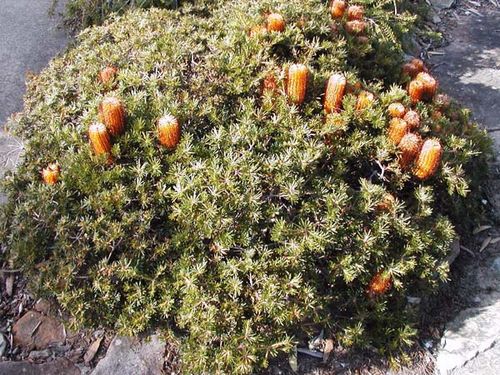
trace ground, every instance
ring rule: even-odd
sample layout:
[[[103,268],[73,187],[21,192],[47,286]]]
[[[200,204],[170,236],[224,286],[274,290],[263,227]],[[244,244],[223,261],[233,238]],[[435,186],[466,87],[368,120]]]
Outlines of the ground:
[[[441,370],[441,374],[466,375],[494,375],[500,367],[500,324],[497,317],[500,313],[500,219],[500,163],[492,162],[491,194],[484,202],[493,212],[491,219],[466,241],[462,241],[462,250],[452,266],[452,280],[428,306],[421,306],[427,311],[423,324],[426,328],[419,350],[415,351],[416,365],[399,371],[399,374],[419,375]],[[157,334],[144,338],[131,338],[113,337],[112,333],[103,330],[70,332],[61,322],[61,313],[55,305],[45,300],[35,301],[25,287],[25,282],[17,271],[7,272],[8,265],[0,265],[0,374],[118,374],[156,374],[160,372],[174,373],[177,365],[175,361],[175,348],[166,344]],[[472,109],[475,120],[484,126],[495,140],[496,156],[500,148],[500,11],[497,0],[432,0],[440,5],[431,18],[444,32],[446,42],[442,47],[424,51],[424,55],[443,88],[453,97]],[[56,27],[59,21],[47,15],[52,0],[3,0],[0,17],[0,125],[11,113],[21,110],[25,74],[41,70],[54,55],[62,51],[68,42],[67,34]],[[334,357],[327,366],[317,368],[321,361],[299,353],[298,362],[300,373],[329,374],[348,372],[354,358]],[[23,144],[1,131],[0,140],[1,175],[5,168],[13,168]],[[372,365],[367,355],[357,359],[357,363],[366,362],[360,373],[381,374],[388,373],[378,361]],[[284,360],[284,366],[272,366],[270,373],[283,374],[288,361]]]

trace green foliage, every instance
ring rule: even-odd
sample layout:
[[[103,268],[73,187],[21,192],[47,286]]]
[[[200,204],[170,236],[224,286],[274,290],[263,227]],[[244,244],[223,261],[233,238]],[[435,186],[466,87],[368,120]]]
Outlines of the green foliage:
[[[195,7],[201,13],[209,13],[208,9],[215,6],[223,0],[215,0],[69,0],[65,3],[64,22],[66,26],[75,31],[81,30],[92,25],[100,25],[113,14],[122,14],[128,10],[139,9],[147,9],[153,7],[172,9],[176,9],[181,5],[185,5],[188,7]],[[54,9],[60,0],[53,0],[53,7]]]
[[[484,132],[468,122],[467,113],[453,104],[436,120],[437,103],[416,105],[422,117],[421,136],[439,138],[444,148],[443,165],[430,180],[421,182],[399,167],[396,148],[387,138],[387,106],[396,100],[411,105],[404,89],[390,83],[397,81],[401,51],[388,30],[375,25],[399,19],[373,7],[366,12],[372,23],[366,45],[344,33],[341,23],[333,35],[327,6],[320,0],[270,0],[255,2],[240,0],[215,9],[211,17],[199,17],[197,9],[133,11],[105,25],[83,31],[77,45],[31,81],[16,131],[25,141],[24,160],[15,173],[7,176],[3,184],[10,202],[2,208],[0,238],[10,260],[31,274],[34,286],[51,293],[72,315],[74,324],[111,326],[128,335],[154,327],[170,328],[182,341],[183,364],[185,373],[248,373],[267,364],[270,358],[289,349],[320,326],[345,346],[374,346],[387,353],[407,345],[415,335],[415,318],[406,305],[406,296],[426,293],[447,278],[446,256],[457,225],[469,225],[477,215],[481,184],[484,180],[489,141]],[[87,135],[88,126],[97,119],[98,104],[107,93],[121,97],[127,110],[126,133],[114,140],[112,165],[92,154]],[[365,110],[355,110],[356,91],[345,95],[342,112],[325,118],[321,103],[325,79],[337,71],[345,72],[351,85],[358,81],[377,96],[374,104]],[[311,71],[306,101],[300,108],[289,104],[283,91],[261,95],[262,80],[273,71],[282,88],[284,66],[297,62],[306,64]],[[175,152],[159,147],[155,122],[166,112],[175,115],[183,125],[182,139]],[[262,23],[267,10],[279,11],[287,21],[286,32],[249,37],[250,27]],[[391,276],[393,287],[383,296],[370,297],[366,291],[374,275],[381,271]],[[61,181],[52,187],[42,184],[39,170],[54,160],[61,165]],[[110,63],[120,69],[111,91],[97,81],[98,71]],[[387,192],[397,199],[387,211],[377,208]]]

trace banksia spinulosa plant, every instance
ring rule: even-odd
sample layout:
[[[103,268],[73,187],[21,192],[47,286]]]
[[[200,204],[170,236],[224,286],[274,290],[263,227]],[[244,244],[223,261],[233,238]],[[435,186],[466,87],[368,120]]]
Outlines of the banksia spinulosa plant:
[[[364,17],[364,8],[361,6],[355,5],[351,5],[353,6],[349,6],[347,10],[347,16],[349,21],[356,20],[362,20]]]
[[[430,177],[435,174],[440,165],[442,153],[442,147],[440,143],[437,139],[429,139],[424,142],[422,147],[416,163],[414,172],[415,176],[422,180],[428,179]]]
[[[165,115],[158,120],[158,135],[160,143],[164,146],[169,149],[175,149],[179,142],[181,134],[181,128],[178,121],[174,116],[170,115]]]
[[[373,104],[375,100],[375,96],[371,92],[365,91],[363,91],[358,95],[355,108],[359,111],[365,109],[370,108]]]
[[[90,126],[88,132],[91,145],[94,151],[97,155],[106,154],[111,154],[111,145],[110,134],[108,130],[104,124],[100,123],[95,123]]]
[[[276,32],[280,32],[284,31],[285,27],[285,21],[283,17],[280,14],[276,13],[272,13],[267,16],[267,31],[271,32],[275,31]]]
[[[346,87],[347,82],[345,76],[339,73],[334,73],[336,74],[331,75],[327,83],[324,100],[324,108],[326,113],[339,112],[341,109],[342,102]]]
[[[410,97],[412,103],[414,104],[420,101],[424,98],[425,90],[425,86],[423,82],[419,80],[415,79],[409,83],[408,89],[408,93]]]
[[[391,118],[403,118],[406,112],[406,109],[403,104],[398,102],[399,103],[391,103],[388,108],[388,112]]]
[[[391,194],[386,192],[382,197],[382,198],[377,204],[374,209],[378,212],[390,212],[393,208],[396,202],[394,195]]]
[[[416,111],[412,110],[410,110],[405,114],[403,118],[407,123],[410,129],[411,131],[420,127],[420,116]]]
[[[407,123],[402,119],[398,118],[394,118],[389,121],[388,137],[397,145],[408,131],[409,131],[409,127]]]
[[[112,136],[116,136],[122,133],[124,129],[125,123],[125,110],[123,105],[121,101],[115,97],[111,96],[105,98],[101,103],[99,107],[99,112],[100,120],[105,124],[109,131]]]
[[[115,77],[118,70],[116,67],[112,66],[107,66],[106,68],[102,69],[99,73],[99,80],[104,84],[106,84],[114,80]]]
[[[422,141],[421,137],[417,134],[413,133],[407,133],[403,137],[398,145],[398,149],[402,152],[399,159],[400,166],[404,169],[410,167],[413,162],[419,154],[422,145]]]
[[[349,34],[353,35],[362,34],[365,30],[367,26],[366,22],[361,20],[353,20],[345,23],[345,29]]]
[[[342,18],[347,7],[347,5],[346,1],[342,0],[333,0],[330,8],[330,12],[333,18]]]
[[[42,170],[42,177],[44,182],[48,185],[52,185],[56,184],[59,178],[60,172],[60,168],[58,164],[56,163],[50,163],[47,167]]]
[[[391,288],[392,284],[391,276],[386,274],[382,272],[378,272],[372,278],[368,287],[367,293],[371,298],[379,296],[384,294]]]
[[[424,84],[424,93],[423,97],[428,100],[432,99],[436,93],[438,86],[437,80],[429,74],[425,72],[421,72],[417,75],[416,79]]]
[[[301,64],[292,64],[288,69],[286,89],[286,92],[291,102],[298,105],[302,104],[304,101],[307,89],[308,73],[308,69],[305,65]]]

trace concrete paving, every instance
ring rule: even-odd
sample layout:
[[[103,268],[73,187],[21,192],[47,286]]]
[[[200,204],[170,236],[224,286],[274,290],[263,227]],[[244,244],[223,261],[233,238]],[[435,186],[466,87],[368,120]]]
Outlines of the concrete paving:
[[[495,142],[494,148],[498,159],[500,154],[500,9],[491,9],[478,18],[476,15],[462,16],[458,22],[460,26],[450,31],[451,37],[451,44],[442,50],[443,55],[434,55],[430,61],[436,68],[432,70],[438,78],[442,87],[453,97],[472,110],[474,119],[488,130]],[[479,306],[464,310],[452,321],[448,323],[437,356],[436,369],[442,375],[495,375],[499,373],[500,365],[500,323],[498,319],[500,315],[500,273],[495,265],[500,264],[499,252],[493,248],[484,251],[491,253],[474,272],[480,292],[474,297],[480,302]],[[497,215],[500,219],[500,180],[495,179],[491,181],[491,200],[495,204]],[[499,170],[500,164],[495,164],[491,168]],[[500,228],[490,229],[498,234]]]
[[[57,27],[60,21],[57,17],[50,17],[48,12],[54,0],[2,0],[0,8],[0,125],[3,125],[10,114],[22,110],[22,100],[25,90],[25,76],[27,72],[40,72],[55,55],[63,50],[68,42],[67,33]]]

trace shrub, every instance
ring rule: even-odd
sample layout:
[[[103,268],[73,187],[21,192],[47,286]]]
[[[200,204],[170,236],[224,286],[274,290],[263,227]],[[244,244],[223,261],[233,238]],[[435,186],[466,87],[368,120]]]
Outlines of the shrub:
[[[185,373],[250,373],[320,327],[345,347],[375,346],[386,354],[407,345],[415,335],[415,318],[406,307],[406,296],[423,295],[447,278],[446,256],[457,225],[469,225],[479,211],[480,184],[484,181],[489,141],[484,132],[468,121],[467,112],[439,97],[413,105],[404,88],[391,84],[399,79],[400,60],[398,48],[382,37],[382,30],[369,25],[363,39],[348,34],[341,19],[332,23],[327,5],[317,0],[301,0],[249,2],[241,0],[216,9],[211,17],[199,18],[195,12],[159,10],[133,11],[103,26],[83,31],[77,45],[31,81],[16,132],[26,140],[23,163],[3,182],[10,201],[2,209],[0,238],[9,259],[31,275],[34,286],[55,296],[77,324],[110,326],[130,335],[155,327],[168,328],[183,340],[182,359]],[[422,181],[415,176],[407,153],[402,167],[399,148],[388,136],[389,106],[393,103],[401,103],[421,116],[415,134],[442,146],[443,153],[432,158],[431,176]],[[122,135],[111,136],[99,125],[99,104],[109,95],[120,99],[119,120],[124,114],[126,123]],[[299,106],[291,103],[285,91],[288,66],[303,63],[308,70],[305,99]],[[325,116],[322,98],[327,80],[334,74],[343,74],[347,82],[341,104]],[[271,10],[282,15],[287,23],[284,32],[255,32]],[[59,165],[56,183],[44,184],[40,171],[55,161]],[[388,13],[368,7],[365,14],[381,25]],[[116,67],[115,77],[103,83],[101,71],[106,67]],[[168,138],[168,148],[161,145],[159,134]],[[95,133],[89,146],[89,126]]]
[[[210,8],[216,5],[222,1],[216,0],[68,0],[64,5],[64,24],[74,31],[78,31],[93,25],[100,25],[113,14],[122,14],[128,10],[139,9],[146,9],[154,7],[170,9],[175,9],[182,5],[186,5],[189,7],[194,7],[201,13],[206,14],[210,14]],[[60,0],[53,0],[53,4],[52,8],[54,9]]]

